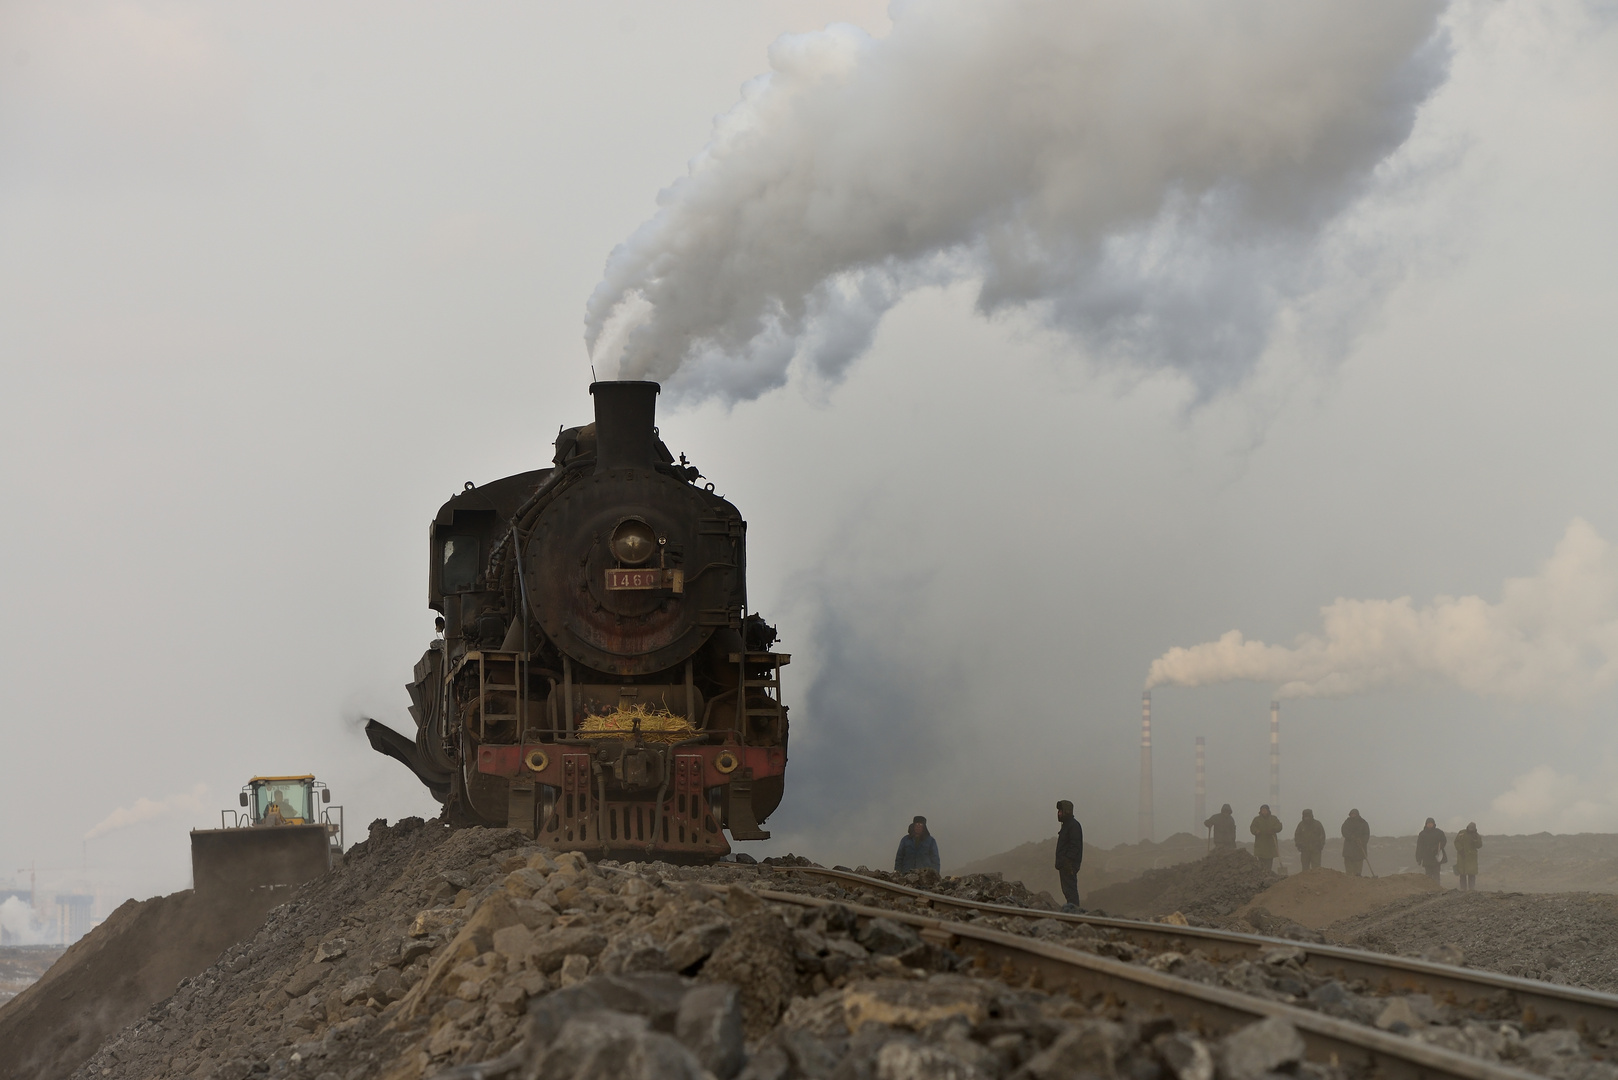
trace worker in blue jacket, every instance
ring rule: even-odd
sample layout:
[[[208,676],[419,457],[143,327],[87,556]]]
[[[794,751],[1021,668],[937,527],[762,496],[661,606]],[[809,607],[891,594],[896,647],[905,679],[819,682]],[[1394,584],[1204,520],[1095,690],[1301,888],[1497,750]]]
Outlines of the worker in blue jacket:
[[[928,869],[941,874],[941,864],[937,843],[928,830],[925,816],[917,815],[900,843],[895,857],[894,872],[900,874],[922,869]]]

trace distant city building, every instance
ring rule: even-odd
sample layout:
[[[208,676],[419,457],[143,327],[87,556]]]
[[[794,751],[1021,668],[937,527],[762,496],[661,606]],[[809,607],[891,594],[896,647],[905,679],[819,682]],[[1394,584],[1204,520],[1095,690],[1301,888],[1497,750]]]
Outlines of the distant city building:
[[[71,945],[90,932],[94,924],[94,913],[95,899],[94,895],[80,894],[63,894],[56,897],[59,916],[59,943],[63,945]]]

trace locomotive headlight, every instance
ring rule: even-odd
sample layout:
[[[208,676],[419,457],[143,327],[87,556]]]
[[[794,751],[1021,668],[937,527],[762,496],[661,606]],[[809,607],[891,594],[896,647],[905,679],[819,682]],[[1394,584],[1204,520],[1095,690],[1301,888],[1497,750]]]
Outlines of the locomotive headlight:
[[[610,539],[610,548],[615,557],[621,562],[628,565],[639,565],[649,560],[658,548],[656,534],[648,524],[638,519],[627,519],[617,526]]]

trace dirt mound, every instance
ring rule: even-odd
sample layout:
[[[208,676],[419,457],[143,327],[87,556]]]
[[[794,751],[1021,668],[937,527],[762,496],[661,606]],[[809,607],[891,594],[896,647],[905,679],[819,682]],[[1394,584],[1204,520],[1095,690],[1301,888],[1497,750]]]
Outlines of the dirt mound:
[[[204,970],[228,946],[250,934],[263,920],[267,904],[255,907],[251,901],[206,906],[190,891],[143,901],[127,901],[85,937],[65,951],[34,984],[26,988],[0,1010],[0,1080],[50,1080],[67,1076],[110,1035],[141,1015],[150,1005],[170,995],[181,980]]]
[[[1109,849],[1096,844],[1087,844],[1078,882],[1081,897],[1088,898],[1092,892],[1108,886],[1132,880],[1144,872],[1200,859],[1208,853],[1205,838],[1187,833],[1177,833],[1160,842],[1144,841],[1116,845]],[[1053,865],[1056,836],[1047,839],[1026,843],[1008,851],[949,869],[949,874],[961,877],[998,874],[1008,881],[1022,882],[1033,895],[1043,892],[1060,898],[1060,882]]]
[[[29,946],[0,946],[0,1007],[29,986],[36,982],[64,951],[63,947],[56,945],[33,945]]]
[[[1502,973],[1618,993],[1618,897],[1603,893],[1529,894],[1449,891],[1411,896],[1374,911],[1335,923],[1325,931],[1331,941],[1398,955],[1422,956],[1441,946],[1457,946],[1465,964]]]
[[[1439,892],[1440,886],[1424,874],[1402,874],[1379,878],[1357,877],[1325,868],[1315,868],[1283,878],[1234,913],[1240,917],[1257,908],[1318,931],[1334,923],[1383,908],[1390,903],[1411,896],[1425,896]]]
[[[999,872],[943,877],[928,868],[899,874],[860,867],[857,871],[868,876],[914,888],[968,900],[1050,911],[1058,910],[1060,905],[1048,892],[1032,893],[1020,880],[1006,880]],[[861,903],[869,897],[862,895]]]
[[[1105,1036],[1108,1070],[1131,1076],[1155,1074],[1161,1040],[1172,1036],[1203,1061],[1217,1051],[1191,1032],[1171,1033],[1145,1015],[1108,1009],[1103,1018],[1072,999],[962,974],[970,964],[897,920],[860,918],[840,903],[811,909],[769,903],[756,892],[777,877],[756,867],[589,863],[580,854],[549,852],[512,830],[448,829],[415,820],[390,828],[378,822],[334,874],[312,883],[270,914],[260,930],[107,1042],[74,1075],[80,1080],[248,1079],[260,1075],[291,1080],[408,1080],[449,1075],[593,1076],[628,1080],[752,1076],[1007,1076],[1022,1062],[1030,1075],[1058,1075],[1077,1052]],[[1015,919],[1032,927],[1068,933],[1054,921]]]
[[[1261,866],[1246,850],[1237,849],[1207,856],[1197,861],[1145,872],[1134,880],[1096,890],[1084,898],[1085,908],[1134,917],[1155,917],[1176,912],[1202,919],[1212,919],[1229,915],[1281,879]]]

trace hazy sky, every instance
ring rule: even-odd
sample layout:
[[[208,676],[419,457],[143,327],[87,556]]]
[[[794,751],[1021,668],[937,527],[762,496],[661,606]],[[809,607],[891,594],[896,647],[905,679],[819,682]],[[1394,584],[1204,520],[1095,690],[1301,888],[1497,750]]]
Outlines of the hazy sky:
[[[1139,693],[1155,658],[1229,633],[1305,651],[1336,641],[1320,610],[1343,601],[1408,601],[1409,612],[1479,611],[1499,648],[1441,662],[1365,662],[1350,693],[1289,699],[1283,707],[1283,820],[1307,804],[1330,823],[1357,805],[1379,833],[1412,833],[1425,815],[1499,831],[1618,829],[1618,582],[1606,544],[1618,540],[1618,25],[1612,5],[1506,0],[1447,9],[1448,65],[1404,139],[1329,233],[1333,258],[1309,264],[1308,305],[1266,307],[1272,331],[1233,386],[1108,356],[1036,307],[985,305],[981,271],[909,278],[842,368],[796,364],[741,403],[667,395],[659,419],[670,449],[686,452],[750,520],[751,602],[781,627],[794,729],[787,797],[758,853],[791,850],[851,864],[888,858],[911,813],[927,813],[949,864],[1053,833],[1052,801],[1071,796],[1094,840],[1134,840]],[[252,773],[313,771],[331,784],[356,840],[370,820],[436,810],[405,770],[368,749],[359,718],[409,726],[403,685],[433,630],[425,599],[427,522],[458,487],[549,463],[556,427],[590,419],[585,311],[615,248],[641,229],[754,77],[771,69],[770,43],[844,19],[879,40],[893,27],[884,4],[739,1],[698,5],[0,3],[0,481],[3,586],[0,880],[37,859],[44,888],[95,885],[110,901],[188,884],[187,827],[208,825]],[[1155,689],[1158,836],[1190,827],[1192,739],[1207,736],[1210,798],[1250,814],[1266,796],[1268,699],[1294,669]],[[1586,545],[1570,579],[1555,560],[1566,536]],[[1527,681],[1493,673],[1499,661],[1537,673]],[[1512,592],[1508,578],[1561,582]]]

